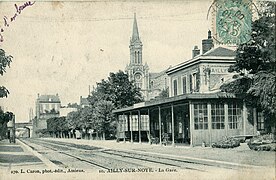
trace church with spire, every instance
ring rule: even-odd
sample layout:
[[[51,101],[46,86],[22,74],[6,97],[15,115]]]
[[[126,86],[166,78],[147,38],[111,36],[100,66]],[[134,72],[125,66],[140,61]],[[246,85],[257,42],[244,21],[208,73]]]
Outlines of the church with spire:
[[[147,63],[143,63],[143,45],[140,37],[139,34],[136,16],[136,12],[134,15],[133,29],[132,32],[132,36],[130,39],[129,49],[130,51],[130,61],[127,65],[125,69],[126,73],[128,74],[129,78],[130,81],[134,81],[134,84],[139,88],[140,88],[142,94],[144,98],[144,100],[149,100],[159,95],[162,90],[166,89],[167,82],[166,76],[167,76],[165,72],[155,73],[150,73],[149,71],[149,67]]]

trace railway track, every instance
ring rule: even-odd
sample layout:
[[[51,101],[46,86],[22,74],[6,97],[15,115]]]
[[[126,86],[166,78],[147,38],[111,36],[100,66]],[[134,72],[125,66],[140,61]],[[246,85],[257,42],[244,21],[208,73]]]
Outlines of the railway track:
[[[159,167],[162,165],[166,165],[166,167],[170,167],[174,165],[169,166],[169,164],[160,162],[157,164],[150,161],[140,159],[136,159],[130,158],[124,157],[126,158],[121,158],[121,156],[115,155],[108,153],[103,152],[107,149],[96,148],[98,147],[93,147],[87,148],[89,147],[85,146],[85,149],[70,147],[71,144],[68,145],[63,143],[60,144],[56,142],[55,143],[51,142],[47,142],[39,140],[29,140],[27,141],[29,142],[23,141],[23,142],[32,148],[42,154],[45,154],[45,152],[49,153],[49,149],[55,152],[74,158],[77,160],[93,165],[106,170],[120,168],[135,168],[139,167],[140,168],[153,167],[157,166]],[[39,145],[45,148],[42,150],[38,150],[35,146]]]
[[[109,168],[99,164],[98,164],[92,161],[90,161],[84,158],[80,157],[76,155],[73,155],[73,154],[69,152],[73,150],[69,148],[64,146],[63,145],[63,150],[56,148],[60,146],[52,144],[51,144],[41,141],[27,140],[20,140],[28,146],[32,148],[34,150],[41,154],[45,154],[44,155],[48,153],[55,152],[68,156],[82,162],[88,163],[88,164],[98,168],[101,169],[105,169],[107,170]],[[56,160],[50,159],[50,161],[51,161],[57,165],[59,165],[63,163],[61,162]],[[43,147],[43,150],[39,149],[38,150],[38,146]],[[37,144],[38,143],[40,144]]]
[[[208,168],[217,168],[217,166],[202,163],[191,161],[172,158],[168,157],[149,154],[143,154],[136,152],[131,152],[119,150],[103,148],[92,146],[61,142],[49,140],[33,139],[29,139],[22,141],[26,144],[31,147],[38,152],[43,154],[45,151],[45,148],[59,153],[75,159],[79,161],[84,162],[100,169],[108,170],[118,168],[143,168],[141,167],[148,168],[161,167],[172,168],[185,169],[204,172],[208,171]],[[42,151],[36,148],[37,145],[42,146],[44,150]]]

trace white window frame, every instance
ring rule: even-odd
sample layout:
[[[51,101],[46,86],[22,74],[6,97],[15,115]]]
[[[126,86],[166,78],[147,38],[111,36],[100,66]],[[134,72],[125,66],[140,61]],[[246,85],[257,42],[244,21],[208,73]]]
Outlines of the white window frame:
[[[175,96],[179,95],[178,88],[179,86],[178,77],[174,77],[173,79],[172,77],[172,95]],[[177,83],[176,86],[177,84],[176,89],[176,93],[175,95],[175,90],[174,83],[175,79]]]
[[[185,74],[181,76],[181,85],[182,89],[181,87],[182,91],[182,94],[184,94],[183,88],[184,89],[183,79],[186,78],[186,87],[185,90],[186,88],[186,93],[185,94],[189,93],[188,92],[187,88],[188,90],[187,85],[188,84],[187,81],[188,83],[187,78],[187,74]]]

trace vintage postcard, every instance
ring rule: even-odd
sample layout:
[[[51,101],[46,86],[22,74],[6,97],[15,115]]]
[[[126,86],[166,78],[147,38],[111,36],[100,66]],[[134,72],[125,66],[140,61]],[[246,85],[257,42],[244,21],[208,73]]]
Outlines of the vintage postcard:
[[[143,0],[134,1],[116,0],[20,1],[0,1],[0,179],[178,179],[275,179],[275,155],[276,147],[275,134],[276,112],[275,15],[276,1],[236,0]]]

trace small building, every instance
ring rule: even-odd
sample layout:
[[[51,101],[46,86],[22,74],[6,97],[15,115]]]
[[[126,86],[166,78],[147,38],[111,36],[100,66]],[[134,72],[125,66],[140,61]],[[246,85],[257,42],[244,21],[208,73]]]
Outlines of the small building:
[[[202,46],[204,51],[201,55],[197,46],[193,51],[193,58],[170,68],[166,72],[168,78],[169,94],[169,98],[157,99],[133,105],[133,106],[112,111],[117,115],[118,122],[117,133],[118,139],[129,140],[132,142],[154,142],[161,143],[165,138],[174,145],[176,143],[193,145],[200,145],[204,142],[207,146],[224,138],[224,137],[237,136],[251,136],[255,135],[263,123],[263,119],[254,107],[250,107],[246,105],[242,98],[233,94],[221,92],[219,88],[225,82],[231,81],[234,74],[228,72],[229,66],[235,63],[235,52],[232,48],[220,47],[213,48],[213,43],[211,37],[211,32],[209,31],[207,40],[202,40]]]
[[[37,119],[47,119],[53,117],[58,117],[59,115],[60,108],[61,106],[61,102],[59,98],[58,94],[54,95],[39,95],[38,93],[38,97],[36,101],[36,115]]]
[[[58,94],[54,95],[39,95],[39,93],[36,102],[36,118],[33,119],[33,137],[37,137],[36,136],[39,131],[47,128],[47,119],[60,116],[60,112],[61,102],[59,98]]]

